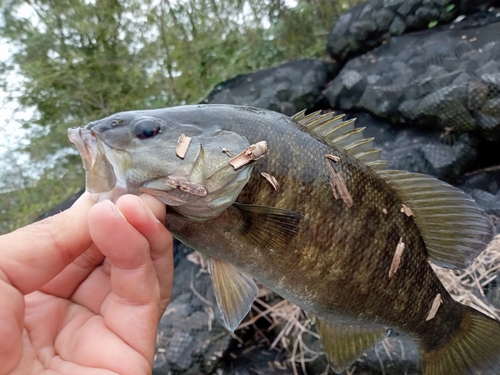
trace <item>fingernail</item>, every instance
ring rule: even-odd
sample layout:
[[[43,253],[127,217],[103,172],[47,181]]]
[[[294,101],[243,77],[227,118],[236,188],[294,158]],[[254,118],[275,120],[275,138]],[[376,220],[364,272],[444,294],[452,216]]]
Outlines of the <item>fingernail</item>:
[[[160,222],[149,207],[138,197],[137,197],[141,203],[142,208],[147,215],[155,222],[159,223]]]
[[[110,206],[114,214],[126,220],[125,216],[123,214],[114,203],[113,204],[110,200],[106,200],[102,202]]]

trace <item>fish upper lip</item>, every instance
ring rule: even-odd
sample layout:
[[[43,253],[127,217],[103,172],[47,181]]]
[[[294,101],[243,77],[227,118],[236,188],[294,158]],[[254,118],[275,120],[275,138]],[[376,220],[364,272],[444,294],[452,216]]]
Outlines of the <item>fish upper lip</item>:
[[[96,162],[98,151],[98,145],[97,134],[91,130],[87,129],[78,128],[68,129],[68,136],[71,142],[75,144],[81,156],[84,166],[85,170],[91,170],[94,166]]]

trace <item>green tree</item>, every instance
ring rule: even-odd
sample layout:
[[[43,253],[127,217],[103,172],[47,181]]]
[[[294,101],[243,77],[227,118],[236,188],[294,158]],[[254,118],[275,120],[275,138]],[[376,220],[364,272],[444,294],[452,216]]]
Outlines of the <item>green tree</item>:
[[[253,71],[296,58],[325,56],[325,39],[335,17],[345,8],[348,1],[302,0],[293,8],[281,0],[178,0],[9,0],[3,9],[0,37],[15,47],[11,62],[0,66],[4,89],[19,101],[20,109],[32,108],[35,115],[22,123],[30,135],[27,145],[16,150],[16,155],[24,154],[27,161],[23,165],[0,173],[0,230],[4,231],[24,224],[81,188],[84,183],[80,159],[67,139],[67,129],[123,110],[144,109],[199,102],[214,85],[238,74]],[[23,78],[15,85],[7,86],[5,77],[15,68]]]

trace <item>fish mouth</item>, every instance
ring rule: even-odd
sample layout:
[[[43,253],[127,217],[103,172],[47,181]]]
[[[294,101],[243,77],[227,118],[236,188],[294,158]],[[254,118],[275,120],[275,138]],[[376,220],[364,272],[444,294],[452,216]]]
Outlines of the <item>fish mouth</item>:
[[[80,154],[86,174],[86,188],[92,195],[96,202],[108,199],[114,201],[128,192],[125,176],[125,165],[129,155],[125,152],[116,150],[108,145],[91,129],[74,128],[68,130],[68,136],[70,141],[75,144]]]
[[[68,136],[70,141],[75,144],[80,154],[85,170],[90,171],[95,165],[97,158],[98,149],[97,144],[97,136],[94,132],[86,130],[79,128],[73,128],[68,130]]]

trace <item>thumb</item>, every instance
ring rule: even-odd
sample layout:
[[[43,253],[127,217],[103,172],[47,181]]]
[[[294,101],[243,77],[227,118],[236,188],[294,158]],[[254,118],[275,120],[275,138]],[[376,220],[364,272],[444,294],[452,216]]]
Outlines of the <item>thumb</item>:
[[[0,279],[10,283],[24,294],[27,294],[38,289],[44,285],[59,273],[70,263],[86,250],[92,243],[88,227],[88,213],[94,203],[89,193],[84,193],[80,199],[69,209],[61,213],[36,223],[32,224],[0,237]]]

